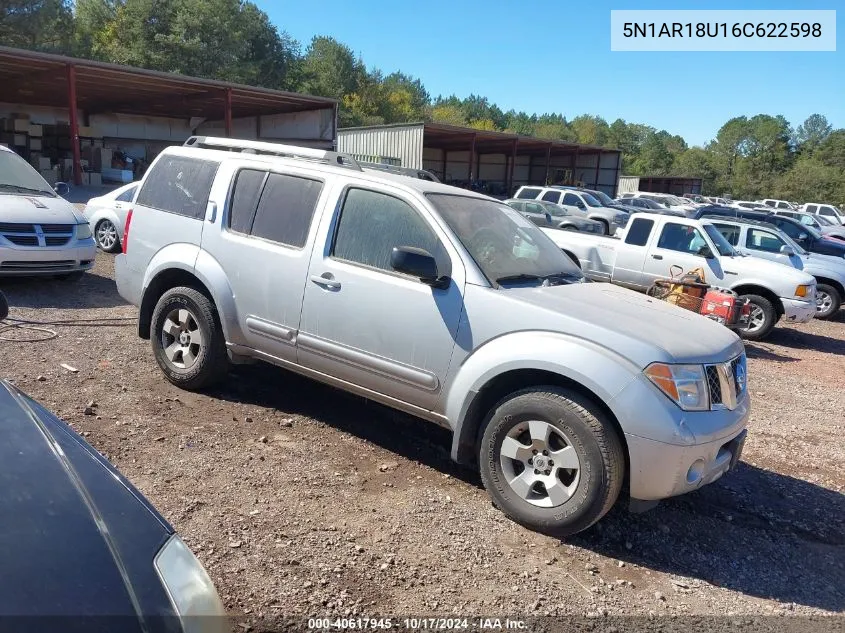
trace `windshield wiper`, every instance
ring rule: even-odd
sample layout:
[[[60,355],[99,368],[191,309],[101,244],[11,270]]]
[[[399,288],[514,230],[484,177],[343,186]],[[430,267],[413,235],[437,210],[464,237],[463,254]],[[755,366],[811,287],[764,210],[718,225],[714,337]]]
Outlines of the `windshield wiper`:
[[[522,273],[500,277],[496,279],[497,284],[513,281],[543,281],[545,286],[550,280],[577,280],[581,278],[579,274],[564,272],[557,272],[546,275],[541,275],[529,273]]]
[[[55,195],[53,191],[49,191],[45,190],[32,188],[6,183],[0,183],[0,189],[11,189],[17,192],[22,193],[27,193],[47,195],[51,196]]]

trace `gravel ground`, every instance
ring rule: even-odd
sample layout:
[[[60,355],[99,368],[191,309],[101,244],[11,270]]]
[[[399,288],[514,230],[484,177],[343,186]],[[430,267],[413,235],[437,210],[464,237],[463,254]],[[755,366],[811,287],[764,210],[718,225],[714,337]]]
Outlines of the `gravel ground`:
[[[208,569],[228,610],[256,626],[280,616],[347,615],[677,615],[837,615],[831,622],[844,626],[845,604],[845,310],[833,321],[779,327],[768,342],[747,345],[754,406],[743,460],[735,471],[702,491],[664,502],[652,512],[634,516],[618,508],[587,533],[562,541],[535,534],[509,521],[491,506],[477,476],[450,463],[447,432],[270,366],[239,367],[225,387],[205,395],[182,392],[166,382],[133,325],[81,323],[74,327],[56,327],[58,338],[42,343],[0,342],[0,373],[66,420],[125,474],[175,526]],[[136,311],[115,293],[112,256],[99,253],[96,268],[77,284],[58,281],[2,281],[15,317],[42,320],[133,317]],[[39,334],[17,330],[0,333],[11,338]]]

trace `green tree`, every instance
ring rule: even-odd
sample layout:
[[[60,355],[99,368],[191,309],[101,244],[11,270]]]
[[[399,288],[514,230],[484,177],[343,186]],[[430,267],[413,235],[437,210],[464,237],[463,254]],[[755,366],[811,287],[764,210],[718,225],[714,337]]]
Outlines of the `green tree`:
[[[812,114],[797,128],[795,136],[796,143],[799,147],[801,151],[811,152],[830,135],[833,129],[826,117],[820,114]]]
[[[581,115],[572,119],[569,125],[574,132],[579,143],[594,145],[605,145],[609,137],[609,127],[604,119],[597,116]]]
[[[3,0],[0,13],[0,45],[28,49],[64,53],[69,51],[71,45],[73,17],[71,9],[71,2],[67,0]]]
[[[302,65],[303,78],[302,87],[307,93],[343,100],[344,95],[355,93],[359,83],[366,71],[363,66],[355,57],[350,48],[331,37],[320,36],[313,38],[304,58]]]
[[[818,146],[815,156],[820,162],[826,166],[833,167],[845,171],[845,129],[839,129],[830,133]]]

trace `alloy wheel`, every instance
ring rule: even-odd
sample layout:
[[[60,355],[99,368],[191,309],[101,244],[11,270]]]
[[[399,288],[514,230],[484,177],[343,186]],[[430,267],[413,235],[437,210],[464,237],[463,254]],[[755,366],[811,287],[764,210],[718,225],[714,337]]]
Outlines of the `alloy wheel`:
[[[175,367],[181,369],[189,369],[196,361],[203,347],[203,338],[196,317],[188,309],[179,308],[171,311],[167,316],[162,327],[161,336],[161,342],[164,353],[170,363]]]
[[[97,242],[102,249],[107,251],[115,247],[118,239],[117,230],[113,223],[108,220],[103,220],[97,225],[96,234]]]

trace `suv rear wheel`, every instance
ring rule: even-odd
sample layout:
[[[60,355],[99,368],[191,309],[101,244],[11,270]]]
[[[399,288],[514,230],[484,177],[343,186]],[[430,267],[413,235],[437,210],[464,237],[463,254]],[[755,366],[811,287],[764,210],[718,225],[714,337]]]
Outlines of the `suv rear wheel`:
[[[228,363],[224,338],[215,306],[204,294],[190,287],[176,287],[164,293],[159,300],[152,315],[151,343],[156,360],[169,381],[178,387],[188,390],[195,390],[210,386],[221,381],[227,375]]]
[[[558,537],[570,535],[585,530],[601,518],[615,503],[623,483],[625,462],[621,441],[615,429],[594,404],[577,392],[552,385],[518,391],[501,400],[490,412],[479,446],[479,461],[482,480],[495,505],[515,521],[532,529]]]

